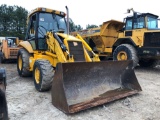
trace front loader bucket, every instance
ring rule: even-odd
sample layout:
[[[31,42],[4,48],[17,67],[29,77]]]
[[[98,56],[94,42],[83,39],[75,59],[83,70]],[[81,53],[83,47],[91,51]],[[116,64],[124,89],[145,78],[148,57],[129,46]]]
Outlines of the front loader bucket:
[[[128,96],[135,94],[141,91],[141,87],[138,82],[134,72],[133,66],[133,62],[129,60],[130,61],[116,61],[94,62],[86,62],[64,63],[58,63],[56,69],[55,76],[53,80],[52,87],[52,104],[56,107],[62,111],[66,113],[74,113],[83,110],[106,103],[112,101]]]
[[[1,68],[0,69],[0,120],[8,120],[8,111],[6,97],[5,90],[6,92],[6,74],[5,69]]]

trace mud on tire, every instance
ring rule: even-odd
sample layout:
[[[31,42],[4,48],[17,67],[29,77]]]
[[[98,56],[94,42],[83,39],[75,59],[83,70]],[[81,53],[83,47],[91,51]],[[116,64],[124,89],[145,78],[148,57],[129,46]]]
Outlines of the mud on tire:
[[[48,60],[36,60],[34,66],[33,70],[34,84],[36,89],[40,92],[46,91],[50,90],[52,83],[52,82],[54,75],[54,70],[52,66]]]
[[[29,71],[29,58],[31,55],[32,54],[28,53],[28,51],[23,48],[19,49],[17,57],[17,70],[19,75],[25,77],[27,77],[32,76],[32,72]]]

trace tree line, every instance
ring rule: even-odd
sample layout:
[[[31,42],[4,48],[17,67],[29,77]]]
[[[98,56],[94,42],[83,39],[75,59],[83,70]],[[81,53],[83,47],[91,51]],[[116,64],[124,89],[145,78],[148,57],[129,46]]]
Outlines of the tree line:
[[[25,8],[23,8],[20,6],[8,6],[4,4],[0,6],[0,36],[14,36],[18,37],[17,36],[22,39],[24,38],[26,29],[26,23],[28,12]]]
[[[26,9],[20,6],[15,5],[13,6],[7,6],[6,4],[2,4],[0,7],[0,36],[14,37],[13,36],[21,38],[19,39],[24,39],[25,37],[26,28],[28,12]],[[76,31],[82,30],[84,29],[80,26],[82,25],[76,25],[72,20],[71,18],[70,21],[70,30],[71,32]],[[93,25],[88,24],[85,29],[94,28],[92,27],[97,27],[99,26]]]
[[[83,30],[83,26],[82,28],[81,25],[75,25],[73,21],[72,20],[71,18],[70,20],[70,24],[69,27],[70,25],[70,30],[71,32]],[[95,28],[98,27],[97,25],[93,25],[87,24],[85,29]]]

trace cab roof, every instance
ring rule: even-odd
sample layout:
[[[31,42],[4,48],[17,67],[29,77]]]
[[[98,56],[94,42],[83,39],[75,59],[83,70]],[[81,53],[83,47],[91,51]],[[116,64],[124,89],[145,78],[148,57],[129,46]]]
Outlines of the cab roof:
[[[150,13],[142,13],[138,14],[137,12],[137,17],[148,16],[155,16],[153,17],[158,18],[160,16]],[[127,18],[132,18],[133,16],[134,15],[130,16],[125,17]]]
[[[39,8],[34,9],[29,13],[28,17],[29,17],[35,13],[40,12],[54,13],[59,15],[64,16],[66,15],[64,12],[60,11],[47,8],[41,7],[37,7]]]

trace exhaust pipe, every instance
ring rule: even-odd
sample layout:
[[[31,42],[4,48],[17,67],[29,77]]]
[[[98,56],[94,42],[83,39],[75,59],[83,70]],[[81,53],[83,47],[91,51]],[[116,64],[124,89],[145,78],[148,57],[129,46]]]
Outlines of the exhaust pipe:
[[[67,5],[66,7],[67,19],[67,35],[69,35],[69,11]]]

